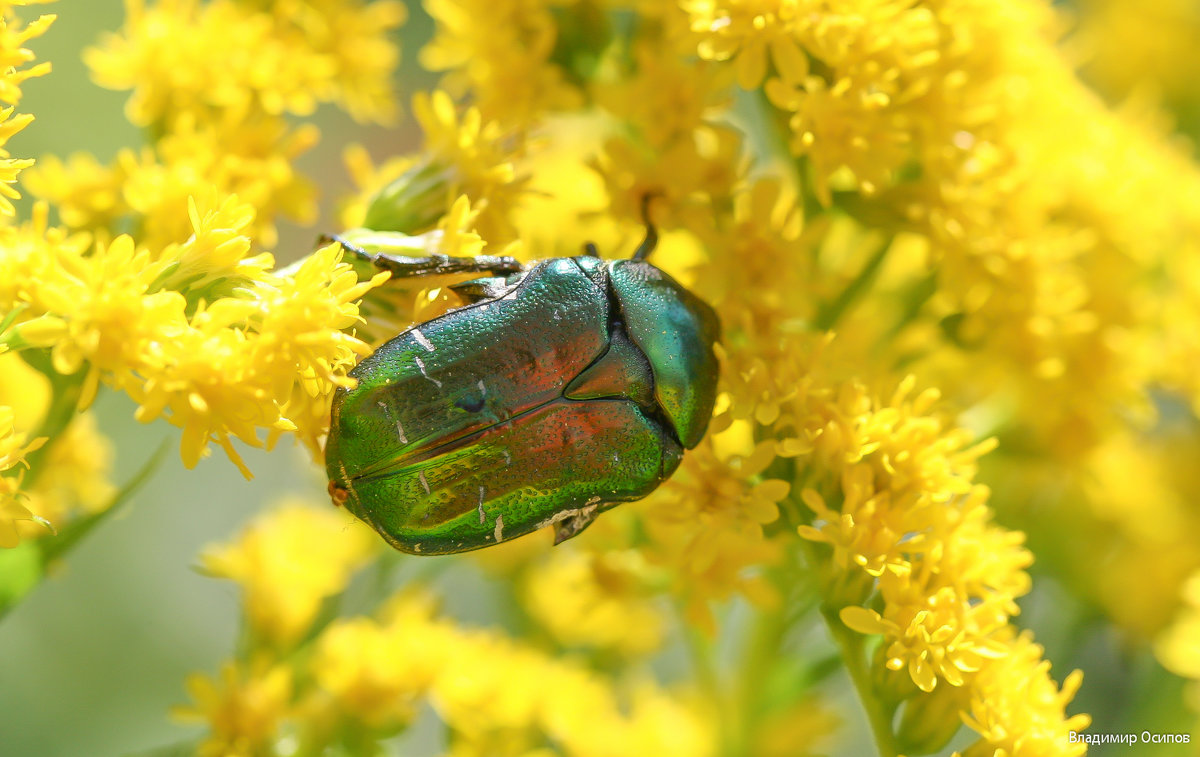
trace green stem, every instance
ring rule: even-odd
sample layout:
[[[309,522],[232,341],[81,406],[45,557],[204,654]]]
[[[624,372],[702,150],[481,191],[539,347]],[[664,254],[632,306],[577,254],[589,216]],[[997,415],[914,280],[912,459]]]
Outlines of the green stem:
[[[38,428],[29,438],[47,438],[46,444],[26,455],[28,469],[22,481],[22,488],[27,489],[32,487],[45,468],[42,463],[60,437],[78,413],[79,400],[88,371],[87,365],[72,375],[59,374],[53,367],[47,350],[27,350],[21,353],[27,363],[46,376],[51,383],[52,401]]]
[[[863,637],[845,626],[832,607],[823,606],[822,615],[830,634],[840,650],[846,668],[867,716],[880,757],[897,757],[898,747],[892,725],[894,711],[875,695],[863,647]]]
[[[18,550],[25,550],[20,567],[26,571],[18,584],[13,584],[11,575],[3,576],[9,583],[0,590],[0,619],[4,618],[28,593],[34,589],[45,575],[51,563],[62,558],[89,533],[119,510],[151,476],[163,459],[169,446],[165,441],[142,467],[117,493],[105,508],[70,523],[56,535],[44,537],[20,544]],[[8,556],[20,554],[17,550],[9,550]]]
[[[779,611],[759,611],[753,627],[747,637],[747,650],[742,666],[741,688],[739,700],[744,711],[738,722],[742,729],[737,740],[748,750],[765,709],[764,700],[767,690],[765,684],[769,673],[777,662],[782,641],[788,629],[783,613]]]
[[[722,686],[714,664],[711,644],[701,633],[688,625],[679,612],[681,626],[684,630],[685,641],[697,680],[715,708],[718,720],[718,754],[722,757],[739,757],[742,753],[737,740],[742,730],[738,726],[738,715]]]
[[[165,440],[146,461],[133,477],[122,486],[107,506],[93,514],[70,523],[57,537],[40,539],[38,543],[43,557],[43,563],[48,565],[51,561],[62,558],[66,553],[101,523],[111,517],[126,504],[157,470],[171,445]]]
[[[814,325],[817,330],[824,331],[831,329],[851,306],[866,293],[874,282],[891,246],[890,239],[885,239],[878,249],[864,265],[857,275],[833,302],[821,305],[818,310]]]

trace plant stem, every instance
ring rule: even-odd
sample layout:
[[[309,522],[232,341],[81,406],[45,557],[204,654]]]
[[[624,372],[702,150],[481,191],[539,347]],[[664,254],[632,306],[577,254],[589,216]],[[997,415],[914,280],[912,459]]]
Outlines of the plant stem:
[[[741,731],[733,706],[723,688],[714,663],[711,644],[703,634],[689,626],[683,618],[683,614],[679,613],[681,625],[687,648],[698,680],[715,709],[718,722],[718,754],[722,757],[739,757],[743,751],[737,741]]]
[[[22,482],[22,488],[30,489],[46,467],[42,463],[54,445],[78,413],[79,402],[88,369],[84,367],[72,375],[59,374],[52,366],[48,350],[26,350],[21,353],[26,362],[44,374],[51,383],[52,401],[37,429],[30,438],[47,438],[46,444],[26,455],[27,471]]]
[[[749,747],[764,712],[764,699],[767,692],[766,681],[769,672],[778,659],[783,638],[787,630],[782,611],[757,609],[754,623],[746,637],[747,649],[742,665],[741,691],[739,698],[743,713],[738,722],[742,729],[741,743]]]
[[[879,248],[863,266],[856,277],[850,282],[835,300],[820,307],[814,324],[815,328],[822,331],[831,329],[843,315],[872,285],[891,247],[891,239],[887,238],[881,243]]]
[[[897,757],[898,749],[892,727],[894,711],[874,695],[870,674],[863,651],[862,637],[844,625],[833,608],[822,606],[822,615],[830,634],[841,652],[845,666],[867,716],[880,757]]]

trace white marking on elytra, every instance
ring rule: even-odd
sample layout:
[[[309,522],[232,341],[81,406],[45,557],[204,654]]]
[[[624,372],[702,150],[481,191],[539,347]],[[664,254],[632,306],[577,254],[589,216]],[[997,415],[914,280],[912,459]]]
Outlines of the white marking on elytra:
[[[478,511],[480,524],[484,524],[486,520],[483,504],[485,496],[485,490],[483,486],[479,486],[479,491],[480,497],[477,509]]]
[[[431,493],[429,485],[425,476],[424,471],[419,471],[418,476],[419,480],[425,491],[427,495]]]
[[[425,365],[420,357],[414,356],[414,359],[423,377],[434,383],[438,388],[442,388],[442,382],[434,378],[430,377],[426,371]]]
[[[339,471],[341,474],[341,480],[344,484],[350,498],[357,502],[359,499],[357,494],[353,486],[352,480],[343,462],[339,461],[338,464]]]
[[[503,541],[503,515],[498,515],[493,535],[494,539],[497,543]]]
[[[512,460],[511,455],[507,449],[503,449],[502,454],[504,458],[507,465],[511,464]]]
[[[436,348],[419,329],[414,328],[411,332],[415,340],[424,348],[430,352],[435,352]]]
[[[395,424],[397,433],[399,439],[402,444],[408,444],[409,442],[405,434],[400,420],[397,420]]]
[[[482,395],[486,397],[486,387],[482,378],[477,383],[478,388],[479,388]]]
[[[377,406],[382,410],[385,415],[389,415],[389,408],[387,403],[381,400],[382,401],[377,401]]]

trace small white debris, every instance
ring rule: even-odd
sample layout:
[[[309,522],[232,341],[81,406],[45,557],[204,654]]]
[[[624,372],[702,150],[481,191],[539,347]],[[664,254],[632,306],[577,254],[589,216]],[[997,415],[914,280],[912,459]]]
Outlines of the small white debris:
[[[425,363],[418,357],[414,356],[414,359],[423,377],[434,383],[439,389],[442,387],[442,382],[434,378],[430,377],[426,371]]]
[[[435,347],[419,329],[415,328],[411,332],[414,338],[420,345],[431,353],[436,351]]]
[[[407,439],[400,420],[397,420],[395,424],[399,441],[403,444],[407,444],[409,443],[408,439]]]

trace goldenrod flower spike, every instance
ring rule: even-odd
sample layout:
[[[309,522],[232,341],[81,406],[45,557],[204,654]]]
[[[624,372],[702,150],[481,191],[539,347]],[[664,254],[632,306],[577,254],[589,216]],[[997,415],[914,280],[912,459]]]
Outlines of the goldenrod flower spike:
[[[393,79],[400,53],[394,33],[418,7],[389,0],[128,0],[122,27],[100,33],[84,56],[95,83],[124,93],[126,116],[145,136],[105,157],[21,155],[9,138],[38,125],[16,109],[25,81],[49,72],[32,51],[53,18],[4,0],[0,0],[0,450],[0,613],[11,607],[122,494],[109,479],[116,444],[82,411],[105,390],[127,394],[140,421],[176,425],[184,466],[197,469],[215,445],[248,477],[242,452],[295,436],[316,462],[293,482],[313,495],[288,499],[201,553],[201,569],[238,587],[244,628],[228,660],[189,679],[183,717],[202,725],[193,750],[208,755],[373,754],[436,730],[446,757],[579,757],[857,754],[840,693],[853,689],[880,757],[956,752],[963,757],[1077,756],[1087,751],[1084,676],[1045,652],[1077,646],[1079,628],[1124,638],[1123,658],[1096,644],[1077,664],[1116,678],[1142,709],[1185,724],[1197,706],[1143,690],[1128,669],[1195,683],[1200,467],[1200,172],[1142,86],[1154,71],[1184,136],[1200,135],[1186,49],[1200,18],[1172,0],[1075,2],[1079,35],[1049,0],[425,0],[433,31],[414,57],[437,80],[425,92]],[[647,197],[658,243],[652,262],[714,309],[721,323],[709,431],[654,494],[603,513],[585,534],[553,549],[544,534],[500,541],[472,558],[400,557],[326,501],[320,472],[332,400],[362,358],[401,331],[467,307],[510,309],[534,260],[596,254],[628,258],[645,236]],[[404,466],[430,527],[443,528],[464,505],[455,488],[425,474],[465,437],[436,435],[436,452],[390,460],[387,440],[420,446],[409,423],[383,418],[376,475]],[[548,486],[531,459],[530,444],[450,459],[446,468],[485,483],[510,473],[523,494]],[[381,256],[516,256],[504,269],[423,278],[377,271]],[[323,168],[320,137],[343,156],[355,187],[323,244],[280,242],[335,202],[339,178]],[[408,100],[413,127],[382,140],[318,130],[313,117],[326,105],[380,126],[391,121]],[[548,354],[514,355],[520,366],[550,363],[576,303],[554,301],[545,318],[506,327],[545,335]],[[491,398],[501,359],[433,363],[441,341],[414,338],[421,368],[467,372]],[[630,325],[620,298],[595,291],[613,335]],[[427,424],[444,431],[487,402],[470,397]],[[650,370],[635,412],[654,415],[662,377]],[[556,449],[569,450],[581,430],[546,426]],[[1109,51],[1083,63],[1093,91],[1074,70],[1080,51]],[[388,407],[384,384],[356,418]],[[18,177],[37,204],[16,203]]]

